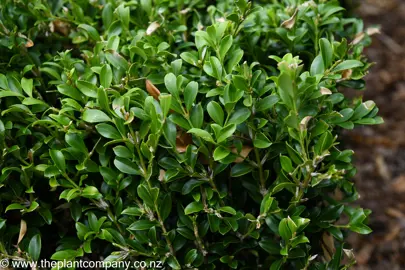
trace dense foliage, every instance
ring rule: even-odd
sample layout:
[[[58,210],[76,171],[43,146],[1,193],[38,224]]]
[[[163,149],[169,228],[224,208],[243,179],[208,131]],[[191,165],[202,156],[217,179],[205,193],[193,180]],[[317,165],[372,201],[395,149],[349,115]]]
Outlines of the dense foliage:
[[[51,259],[161,260],[167,269],[348,269],[356,260],[344,241],[347,232],[371,233],[365,223],[370,212],[349,205],[359,197],[350,179],[356,173],[352,163],[353,152],[339,145],[338,130],[382,123],[374,102],[347,98],[339,91],[343,88],[364,89],[363,79],[370,65],[362,54],[374,29],[363,29],[362,20],[347,17],[338,1],[275,0],[271,1],[138,0],[1,0],[0,5],[0,257],[25,260]]]

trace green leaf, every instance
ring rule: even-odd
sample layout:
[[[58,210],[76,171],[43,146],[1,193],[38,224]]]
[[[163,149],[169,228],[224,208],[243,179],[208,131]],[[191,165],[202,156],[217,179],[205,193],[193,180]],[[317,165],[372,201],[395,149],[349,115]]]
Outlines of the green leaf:
[[[233,112],[228,121],[227,124],[233,124],[238,125],[245,122],[250,116],[251,115],[251,111],[247,108],[242,108]]]
[[[128,228],[128,230],[137,231],[148,230],[154,226],[158,225],[157,224],[155,221],[143,220],[138,220],[131,224]]]
[[[361,61],[355,60],[346,60],[339,64],[334,68],[333,67],[332,72],[337,72],[345,70],[352,69],[358,67],[363,67],[364,65]]]
[[[270,210],[274,200],[274,198],[270,196],[270,193],[268,193],[263,199],[261,203],[260,210],[260,214],[268,214],[266,213]]]
[[[294,233],[297,229],[297,227],[296,225],[290,217],[282,219],[279,225],[279,233],[282,238],[287,241],[291,239]]]
[[[280,156],[280,162],[283,169],[285,171],[289,173],[293,172],[294,170],[293,165],[292,167],[292,163],[289,157],[281,155]]]
[[[207,109],[208,113],[213,120],[218,124],[222,126],[224,121],[224,113],[221,106],[216,102],[214,101],[212,101],[208,104]]]
[[[22,205],[17,203],[13,203],[13,204],[8,205],[6,209],[5,208],[5,212],[6,212],[10,210],[20,210],[25,209],[25,206]]]
[[[254,146],[254,147],[259,148],[261,149],[270,147],[271,143],[272,144],[268,138],[262,133],[258,133],[257,135],[256,133],[256,137],[253,142]]]
[[[190,215],[190,214],[199,212],[203,210],[204,208],[201,202],[191,202],[190,204],[186,206],[185,210],[184,210],[186,215]]]
[[[321,52],[322,57],[324,65],[325,69],[329,68],[332,63],[333,57],[333,48],[331,43],[327,39],[323,38],[322,37],[319,41],[319,45]]]
[[[324,62],[323,58],[321,54],[319,54],[313,61],[311,65],[310,72],[311,76],[314,76],[320,74],[324,74],[325,70]]]
[[[262,99],[257,103],[256,107],[256,111],[258,112],[262,111],[266,111],[272,108],[279,100],[278,96],[276,95],[270,95]]]
[[[49,153],[55,165],[61,172],[65,172],[66,170],[66,163],[65,158],[62,152],[58,150],[49,150]]]
[[[146,13],[149,17],[151,15],[152,5],[152,0],[141,0],[140,3],[140,4],[142,8]]]
[[[93,27],[89,25],[85,24],[81,24],[77,27],[83,29],[89,34],[90,38],[96,41],[100,41],[100,35],[97,30]]]
[[[229,73],[233,72],[232,71],[241,60],[244,54],[244,52],[242,49],[238,49],[234,51],[233,51],[231,55],[230,54],[230,58],[227,63],[227,72]]]
[[[116,68],[124,70],[127,70],[129,66],[127,60],[121,56],[121,55],[114,51],[113,52],[107,51],[105,54],[107,60],[110,64]]]
[[[159,193],[159,189],[157,188],[150,188],[147,186],[143,185],[139,185],[137,189],[138,194],[139,196],[144,202],[147,205],[151,208],[154,209],[155,207],[155,203],[157,200]]]
[[[163,221],[167,218],[169,217],[172,207],[172,201],[170,193],[169,193],[165,195],[165,196],[160,204],[159,209],[160,214]]]
[[[280,245],[274,241],[270,240],[264,240],[264,239],[259,242],[260,247],[270,254],[275,255],[279,255],[280,253]]]
[[[132,159],[133,155],[130,150],[126,147],[122,145],[120,145],[113,148],[114,154],[119,157],[126,158],[130,159],[131,157]]]
[[[65,250],[61,250],[56,252],[51,256],[51,260],[62,261],[66,260],[67,261],[71,261],[75,259],[78,254],[79,253],[75,250],[67,249]]]
[[[236,215],[236,210],[233,208],[229,206],[226,206],[222,207],[218,209],[219,211],[227,213],[232,215]]]
[[[128,6],[126,8],[123,3],[119,6],[118,6],[116,10],[118,17],[122,23],[124,27],[124,28],[128,29],[129,28],[130,14],[130,10]]]
[[[198,255],[198,253],[196,249],[190,249],[192,250],[188,251],[184,258],[184,260],[185,264],[189,264],[190,265],[197,259]]]
[[[1,90],[0,93],[0,98],[5,97],[9,97],[13,96],[18,97],[25,97],[21,94],[16,92],[10,91],[5,91]]]
[[[288,74],[283,72],[278,78],[279,94],[281,98],[281,99],[288,108],[293,109],[295,105],[294,104],[295,102],[293,98],[294,96],[293,82],[292,81]]]
[[[228,125],[221,129],[217,138],[217,142],[220,143],[226,140],[232,136],[236,129],[236,125],[234,124],[228,124]]]
[[[80,152],[86,153],[88,152],[87,148],[82,137],[79,133],[66,133],[65,136],[65,140],[69,145],[77,150],[82,151]]]
[[[218,146],[215,150],[213,156],[215,161],[217,161],[225,158],[230,154],[230,150],[222,146]]]
[[[213,77],[217,78],[220,82],[222,79],[222,65],[219,59],[213,56],[210,59],[211,66],[212,70]]]
[[[241,163],[233,166],[231,170],[231,177],[239,177],[246,174],[251,172],[253,169],[249,164],[245,163]]]
[[[110,106],[106,90],[102,87],[100,87],[97,91],[97,98],[99,106],[104,110],[108,112],[110,110]]]
[[[112,82],[113,74],[112,75],[112,70],[110,66],[111,65],[106,64],[102,66],[100,73],[100,81],[101,85],[105,88],[109,88]]]
[[[92,186],[86,186],[82,191],[82,192],[81,196],[87,198],[95,199],[99,199],[102,198],[102,194],[100,193],[96,187]]]
[[[102,124],[97,124],[95,127],[98,133],[104,137],[110,139],[116,140],[118,139],[122,139],[121,135],[120,134],[116,128],[111,125],[104,123],[100,123]]]
[[[168,94],[161,94],[159,97],[160,102],[160,106],[162,110],[163,116],[166,117],[170,110],[172,100],[172,96]]]
[[[80,92],[75,88],[69,85],[65,84],[61,84],[57,86],[57,90],[62,94],[72,98],[73,99],[79,101],[83,101],[83,98],[81,92]]]
[[[211,135],[206,131],[201,129],[195,128],[193,128],[189,130],[188,133],[191,133],[198,137],[199,137],[206,141],[210,142],[215,143]]]
[[[283,260],[281,259],[274,261],[271,265],[270,270],[280,270],[283,264]]]
[[[173,256],[170,256],[167,260],[168,265],[173,269],[178,270],[176,269],[180,269],[182,268],[180,264],[177,259]]]
[[[195,101],[198,91],[198,83],[194,82],[190,82],[186,87],[184,91],[184,102],[188,111],[192,108],[191,107]]]
[[[233,37],[231,35],[227,35],[229,36],[224,37],[221,42],[219,48],[219,56],[221,60],[222,63],[226,55],[231,47],[233,43]]]
[[[93,84],[86,81],[78,80],[76,83],[77,88],[82,92],[85,96],[93,98],[97,98],[97,87]]]
[[[30,97],[32,97],[33,85],[33,79],[27,79],[23,77],[21,80],[21,84],[22,88],[26,94]]]
[[[248,90],[249,85],[248,84],[246,80],[243,76],[237,75],[233,75],[232,78],[234,84],[237,89],[244,91]]]
[[[111,3],[106,3],[103,8],[102,15],[103,26],[104,25],[111,25],[113,18],[113,8]]]
[[[119,157],[116,157],[114,160],[114,164],[117,169],[124,173],[132,175],[141,175],[139,168],[140,167],[128,159],[123,158]]]
[[[83,114],[83,120],[87,122],[94,123],[104,122],[111,121],[111,119],[107,114],[102,111],[95,109],[87,109]]]
[[[328,130],[327,132],[323,133],[323,134],[316,143],[314,147],[314,150],[317,155],[321,155],[331,147],[333,143],[334,139],[332,135]]]
[[[205,181],[193,179],[187,181],[184,185],[182,189],[182,194],[185,195],[189,194],[193,189],[197,187],[202,185]]]
[[[198,57],[194,54],[190,52],[184,52],[180,54],[180,57],[186,62],[192,65],[197,66],[198,66]]]
[[[136,207],[129,207],[125,209],[124,209],[122,213],[121,213],[122,215],[137,216],[141,216],[142,214],[142,212],[140,208]]]
[[[204,112],[201,104],[196,104],[198,105],[193,106],[190,116],[190,120],[194,128],[201,128],[203,124],[204,118]]]
[[[177,80],[176,76],[172,73],[170,73],[166,75],[164,79],[165,85],[167,89],[173,96],[177,98],[179,95],[179,90],[177,87]]]

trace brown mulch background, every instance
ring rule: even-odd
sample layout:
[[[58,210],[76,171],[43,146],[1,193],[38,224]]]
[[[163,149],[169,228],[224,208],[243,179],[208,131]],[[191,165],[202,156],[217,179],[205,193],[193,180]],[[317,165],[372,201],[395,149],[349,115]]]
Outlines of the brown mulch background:
[[[372,235],[362,236],[352,234],[348,239],[355,252],[358,263],[354,269],[359,270],[400,270],[405,269],[405,0],[363,0],[355,12],[361,16],[364,20],[365,27],[380,25],[382,34],[373,36],[373,45],[365,50],[370,62],[376,62],[367,78],[367,89],[364,93],[364,100],[374,100],[380,109],[380,115],[385,119],[385,124],[378,126],[369,126],[358,128],[344,134],[344,147],[355,151],[355,162],[358,172],[354,181],[361,197],[358,203],[361,207],[368,208],[373,211],[370,217],[369,224],[373,231]]]

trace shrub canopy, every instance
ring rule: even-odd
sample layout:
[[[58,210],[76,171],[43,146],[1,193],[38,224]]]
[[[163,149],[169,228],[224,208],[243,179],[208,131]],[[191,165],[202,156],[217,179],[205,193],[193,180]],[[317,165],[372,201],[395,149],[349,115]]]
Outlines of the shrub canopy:
[[[370,211],[349,206],[359,196],[350,179],[356,173],[352,163],[353,152],[339,145],[338,130],[382,123],[374,102],[347,98],[339,91],[343,88],[364,89],[363,78],[370,66],[362,53],[373,31],[364,29],[361,19],[348,18],[338,1],[313,1],[291,0],[256,1],[146,0],[135,1],[107,0],[3,0],[0,5],[0,257],[26,260],[51,259],[161,260],[166,268],[179,269],[331,269],[346,269],[356,261],[343,238],[349,230],[366,235],[371,231],[365,224]]]

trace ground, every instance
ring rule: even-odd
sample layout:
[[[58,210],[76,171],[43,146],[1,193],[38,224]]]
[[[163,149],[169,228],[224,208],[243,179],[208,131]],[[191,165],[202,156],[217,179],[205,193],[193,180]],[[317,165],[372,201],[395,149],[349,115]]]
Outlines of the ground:
[[[385,125],[364,127],[343,134],[346,147],[355,151],[355,161],[358,171],[354,181],[362,198],[357,203],[362,207],[371,209],[373,212],[370,218],[370,226],[374,231],[371,235],[363,236],[352,234],[349,240],[357,255],[358,265],[354,268],[358,270],[385,269],[394,270],[405,269],[405,108],[405,0],[363,0],[356,12],[365,20],[365,27],[380,25],[382,33],[373,37],[373,45],[365,51],[370,61],[377,62],[367,77],[367,90],[364,94],[364,100],[374,100],[380,109],[380,115],[385,119]]]

